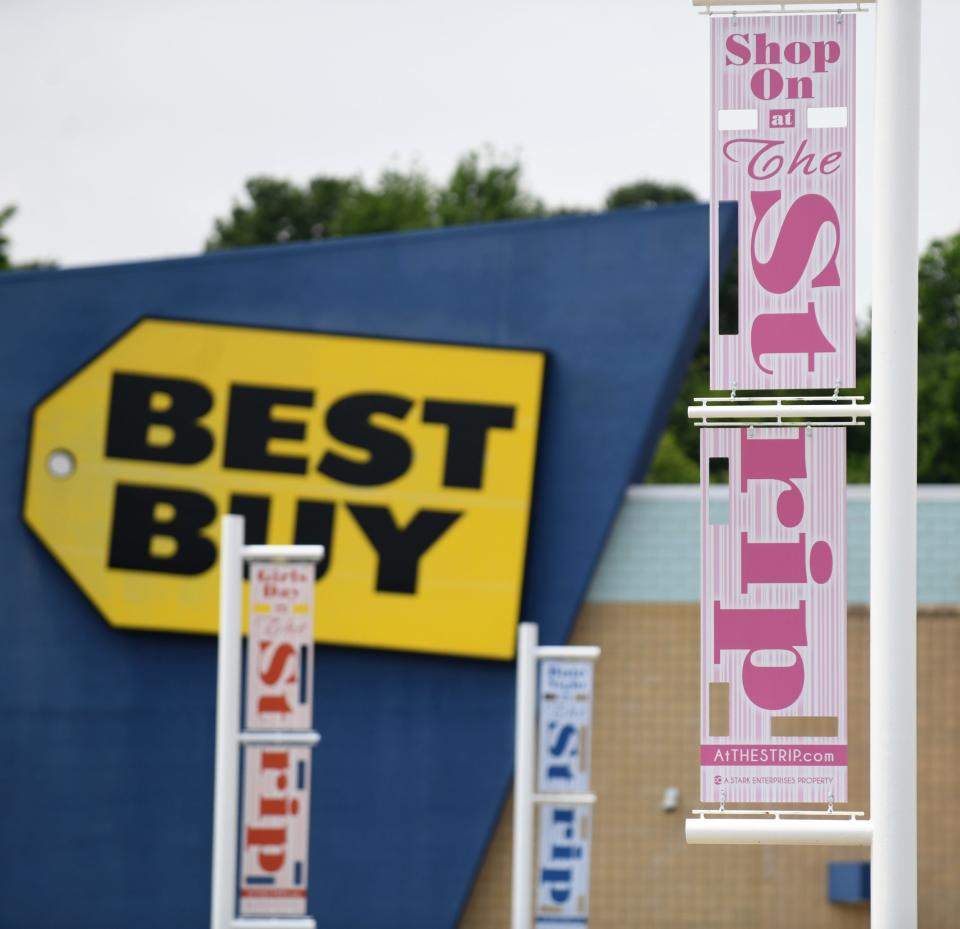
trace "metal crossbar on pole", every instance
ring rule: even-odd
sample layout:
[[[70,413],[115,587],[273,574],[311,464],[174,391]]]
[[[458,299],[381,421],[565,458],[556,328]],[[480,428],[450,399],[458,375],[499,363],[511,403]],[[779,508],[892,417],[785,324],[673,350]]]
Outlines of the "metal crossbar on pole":
[[[532,795],[531,799],[534,804],[554,804],[576,806],[582,805],[587,806],[593,806],[596,802],[597,798],[594,793],[536,793]]]
[[[280,545],[252,544],[242,546],[242,556],[245,561],[263,560],[268,561],[290,560],[305,561],[321,561],[326,553],[323,545]]]
[[[854,11],[863,4],[875,4],[878,0],[834,0],[692,0],[693,6],[706,8],[725,7],[732,7],[739,8],[757,6],[761,6],[770,8],[788,6],[823,6],[835,11],[839,6],[845,12]]]
[[[716,420],[785,419],[816,419],[849,420],[844,424],[854,424],[849,421],[861,417],[870,417],[874,414],[872,404],[846,404],[840,405],[828,403],[803,405],[799,404],[779,404],[771,400],[764,404],[718,406],[694,405],[688,406],[688,418],[703,421]],[[788,422],[784,426],[796,426],[798,423]]]
[[[231,929],[316,929],[316,921],[311,917],[237,917],[232,922]]]
[[[693,810],[693,818],[688,818],[685,824],[686,840],[689,844],[783,845],[809,845],[870,846],[872,837],[872,822],[862,818],[863,812],[786,811],[714,810]]]

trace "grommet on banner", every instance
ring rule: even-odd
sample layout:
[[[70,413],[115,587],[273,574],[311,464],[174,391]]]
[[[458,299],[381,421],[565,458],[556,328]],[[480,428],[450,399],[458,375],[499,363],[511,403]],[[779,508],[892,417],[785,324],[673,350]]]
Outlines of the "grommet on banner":
[[[748,427],[748,437],[752,439],[755,435],[755,425],[751,424]]]
[[[807,436],[812,436],[813,430],[812,424],[808,423],[807,423],[805,431]]]
[[[834,814],[834,795],[829,793],[828,797],[828,801],[827,814]]]
[[[720,795],[720,803],[719,812],[721,813],[725,812],[726,793],[726,789],[722,789]]]
[[[837,9],[837,18],[836,23],[837,25],[841,25],[842,21],[842,13],[841,9]]]
[[[730,399],[731,401],[736,399],[737,387],[737,383],[735,379],[732,384],[730,395]]]

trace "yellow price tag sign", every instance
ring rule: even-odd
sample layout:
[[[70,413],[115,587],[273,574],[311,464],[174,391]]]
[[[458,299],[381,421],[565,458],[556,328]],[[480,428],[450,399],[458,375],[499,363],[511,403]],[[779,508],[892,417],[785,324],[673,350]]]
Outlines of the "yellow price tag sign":
[[[24,506],[25,521],[113,626],[183,632],[216,633],[218,516],[230,512],[246,516],[247,542],[324,544],[329,556],[318,566],[316,639],[327,643],[499,658],[512,657],[521,599],[545,359],[541,352],[343,336],[145,318],[40,403],[34,411]]]

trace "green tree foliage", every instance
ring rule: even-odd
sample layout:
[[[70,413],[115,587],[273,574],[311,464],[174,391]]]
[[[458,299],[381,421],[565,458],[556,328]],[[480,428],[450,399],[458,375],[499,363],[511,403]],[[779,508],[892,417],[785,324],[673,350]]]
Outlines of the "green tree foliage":
[[[0,211],[0,271],[10,270],[12,266],[9,257],[9,253],[10,240],[4,229],[6,225],[16,212],[16,206],[9,205]]]
[[[960,352],[960,232],[947,239],[933,241],[921,257],[919,271],[919,349],[921,357],[949,353]]]
[[[522,188],[522,167],[518,161],[500,162],[489,153],[485,156],[472,151],[459,161],[445,188],[439,191],[437,209],[439,224],[445,226],[482,222],[528,218],[547,215],[543,203]]]
[[[949,239],[933,241],[921,258],[919,274],[919,372],[918,467],[919,479],[924,482],[943,483],[960,481],[960,232]]]
[[[5,226],[17,213],[17,205],[8,205],[0,210],[0,272],[12,270],[35,270],[55,267],[54,263],[47,261],[34,261],[16,264],[12,262],[9,255],[10,239],[5,230]]]
[[[617,187],[608,194],[605,201],[606,210],[611,210],[632,207],[648,208],[672,203],[693,202],[697,199],[694,193],[682,185],[664,184],[649,180],[641,180],[630,184]]]
[[[359,182],[355,182],[348,195],[344,197],[330,224],[330,235],[343,236],[427,228],[434,225],[434,190],[428,178],[419,170],[407,173],[391,170],[382,173],[374,189],[367,189]]]
[[[420,168],[384,171],[373,186],[367,186],[358,178],[315,177],[302,188],[286,180],[267,177],[251,178],[246,184],[247,203],[235,203],[228,218],[215,220],[214,233],[207,243],[207,250],[384,232],[443,227],[469,223],[546,216],[544,205],[523,188],[520,162],[500,159],[493,151],[470,152],[460,159],[446,184],[436,185]]]
[[[687,416],[687,409],[693,397],[710,396],[709,326],[705,325],[689,365],[679,394],[672,407],[665,432],[656,450],[647,478],[649,483],[686,483],[691,479],[684,476],[693,473],[693,482],[699,481],[699,466],[700,428]],[[736,255],[733,255],[727,272],[721,281],[719,298],[721,313],[737,311],[738,299],[736,267]],[[683,467],[678,460],[678,455],[683,455]]]
[[[358,180],[326,177],[313,178],[303,189],[288,181],[259,175],[248,180],[245,185],[248,204],[234,204],[228,219],[215,219],[215,232],[206,245],[208,250],[327,238],[333,234],[332,230],[344,202],[355,198],[361,187]]]

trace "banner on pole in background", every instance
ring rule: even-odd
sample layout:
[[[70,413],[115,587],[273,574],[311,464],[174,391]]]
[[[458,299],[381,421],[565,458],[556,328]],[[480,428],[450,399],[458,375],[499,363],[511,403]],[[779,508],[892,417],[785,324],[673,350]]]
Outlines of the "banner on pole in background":
[[[846,543],[846,438],[844,428],[703,429],[701,435],[701,650],[701,800],[709,802],[843,802],[847,800]],[[710,484],[710,473],[727,476],[724,485]]]
[[[538,787],[539,793],[581,793],[590,791],[593,665],[591,661],[543,660],[540,664]],[[587,805],[545,804],[540,806],[536,904],[536,925],[543,928],[573,921],[585,924],[588,914],[590,862],[591,810]]]
[[[239,908],[241,915],[272,916],[306,915],[311,749],[306,747],[245,745],[244,750],[243,818],[241,836]],[[255,562],[250,565],[250,597],[247,669],[246,729],[302,731],[313,729],[314,596],[315,564],[307,562]]]
[[[306,915],[311,749],[307,747],[268,747],[247,745],[244,752],[243,827],[241,837],[241,872],[239,909],[242,915],[273,916],[301,916]]]
[[[855,16],[831,14],[764,17],[714,17],[711,22],[712,74],[711,315],[711,389],[845,388],[855,385]],[[729,200],[738,206],[738,309],[733,319],[721,314],[718,244],[718,205]]]
[[[540,792],[589,792],[593,680],[593,665],[592,661],[542,660],[540,665],[539,749],[538,768],[538,788]]]
[[[590,806],[554,805],[550,804],[539,807],[539,860],[536,896],[536,928],[541,929],[574,923],[586,925],[589,907],[591,812]]]
[[[250,597],[245,726],[249,730],[309,730],[313,728],[314,598],[315,565],[311,562],[255,562],[250,565]]]

